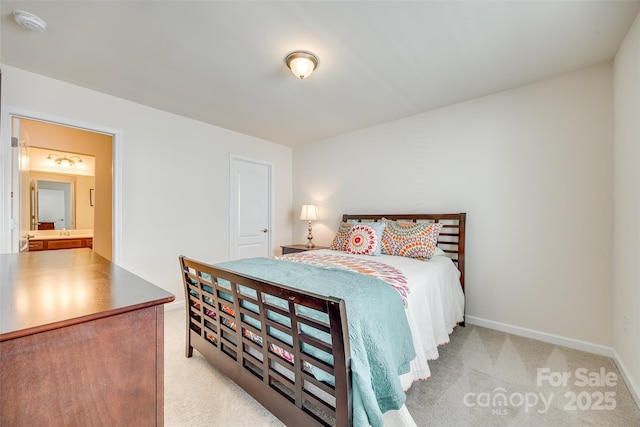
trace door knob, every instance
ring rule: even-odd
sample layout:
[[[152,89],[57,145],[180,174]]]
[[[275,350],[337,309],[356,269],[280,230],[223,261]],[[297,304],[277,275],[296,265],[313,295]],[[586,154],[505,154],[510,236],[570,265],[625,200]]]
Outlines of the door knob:
[[[267,233],[268,231],[268,229],[266,228],[262,230],[263,233]]]

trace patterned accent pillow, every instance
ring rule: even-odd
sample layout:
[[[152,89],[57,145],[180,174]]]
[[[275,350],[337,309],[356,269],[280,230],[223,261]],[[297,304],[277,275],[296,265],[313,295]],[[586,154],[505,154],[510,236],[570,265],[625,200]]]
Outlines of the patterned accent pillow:
[[[385,254],[415,258],[431,259],[434,251],[437,245],[438,238],[442,227],[442,223],[404,223],[382,219],[386,224],[381,243],[381,252]]]
[[[351,227],[351,231],[347,240],[346,251],[353,254],[373,255],[377,256],[381,254],[381,246],[380,244],[386,224],[383,222],[373,222],[369,223],[356,223]]]
[[[348,222],[344,223],[341,223],[335,236],[329,248],[329,249],[339,251],[346,251],[346,246],[350,231],[351,231],[352,224]]]

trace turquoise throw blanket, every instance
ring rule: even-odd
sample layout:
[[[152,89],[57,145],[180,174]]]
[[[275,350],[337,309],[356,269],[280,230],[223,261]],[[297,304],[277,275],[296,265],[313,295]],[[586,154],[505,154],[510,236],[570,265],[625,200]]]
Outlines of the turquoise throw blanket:
[[[392,409],[398,409],[405,403],[405,395],[399,380],[398,375],[409,372],[409,362],[416,357],[410,331],[400,296],[395,289],[381,280],[353,272],[336,269],[327,269],[309,265],[266,258],[252,258],[220,263],[215,266],[256,278],[319,294],[343,299],[346,303],[351,353],[353,425],[357,427],[370,426],[383,427],[383,413]]]

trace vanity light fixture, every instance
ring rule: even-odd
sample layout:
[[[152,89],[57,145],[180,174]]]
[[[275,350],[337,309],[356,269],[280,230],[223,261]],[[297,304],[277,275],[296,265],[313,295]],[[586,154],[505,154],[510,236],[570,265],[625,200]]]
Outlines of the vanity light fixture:
[[[317,68],[319,61],[317,57],[313,53],[306,51],[296,51],[286,55],[285,62],[287,66],[296,77],[303,79],[309,76]]]
[[[71,156],[67,157],[66,155],[62,156],[55,154],[49,154],[45,160],[45,164],[49,166],[57,165],[62,167],[69,168],[74,166],[79,169],[85,169],[86,165],[79,156]]]

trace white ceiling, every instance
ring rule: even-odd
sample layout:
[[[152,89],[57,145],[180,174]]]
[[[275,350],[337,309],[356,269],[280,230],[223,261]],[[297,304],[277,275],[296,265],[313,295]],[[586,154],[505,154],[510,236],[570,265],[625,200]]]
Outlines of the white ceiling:
[[[351,2],[219,1],[1,1],[0,59],[2,63],[281,144],[294,146],[428,111],[432,109],[528,83],[612,59],[639,10],[640,1],[355,1]],[[284,65],[285,54],[297,49],[310,50],[320,58],[320,65],[311,77],[301,81],[295,78]],[[49,24],[46,33],[31,33],[14,24],[12,12],[16,9],[31,11]]]

